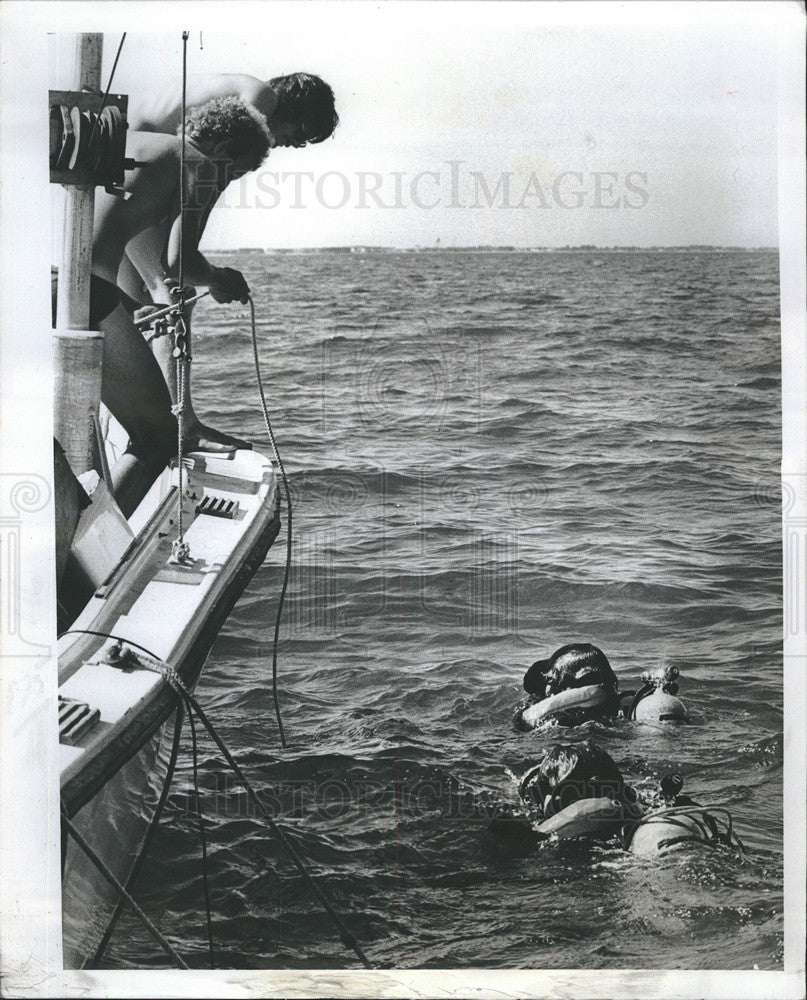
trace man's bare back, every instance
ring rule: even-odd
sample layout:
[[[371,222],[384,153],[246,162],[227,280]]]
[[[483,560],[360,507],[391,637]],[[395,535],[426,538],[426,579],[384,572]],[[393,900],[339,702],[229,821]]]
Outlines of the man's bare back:
[[[277,103],[275,95],[269,84],[247,74],[200,74],[188,76],[186,103],[188,109],[199,106],[218,98],[235,97],[256,110],[266,119],[270,119]],[[130,103],[128,117],[130,128],[144,132],[175,134],[181,123],[181,83],[177,82],[159,95]]]
[[[136,163],[135,169],[127,171],[124,189],[128,197],[123,199],[99,190],[96,203],[92,271],[115,285],[128,242],[147,230],[158,231],[161,246],[152,248],[151,270],[161,280],[175,272],[179,257],[181,232],[185,278],[189,283],[208,286],[217,301],[244,300],[248,290],[244,283],[233,278],[238,272],[212,266],[197,249],[210,213],[226,182],[219,167],[190,142],[186,143],[185,218],[180,227],[179,182],[181,141],[177,136],[133,131],[127,137],[127,153]]]
[[[187,81],[186,107],[189,111],[217,99],[235,99],[247,106],[268,128],[271,148],[282,146],[299,147],[323,141],[332,134],[339,121],[335,108],[333,91],[322,79],[307,73],[298,73],[274,78],[265,82],[247,74],[229,73],[190,76]],[[132,98],[129,107],[130,128],[145,132],[175,134],[181,125],[181,83],[172,81],[173,85],[161,91],[159,96],[142,99]]]
[[[179,162],[180,140],[172,136],[134,131],[127,135],[127,153],[137,164],[134,170],[127,171],[125,182],[126,199],[114,196],[99,189],[96,198],[93,256],[93,272],[114,283],[127,242],[141,232],[169,218],[173,210],[178,211]],[[203,158],[193,147],[187,146],[187,157],[196,163]]]
[[[157,233],[140,262],[150,284],[170,297],[164,282],[176,280],[181,257],[184,281],[207,287],[219,302],[246,301],[250,290],[240,271],[212,266],[198,248],[210,212],[229,181],[259,164],[269,148],[268,131],[244,104],[227,100],[210,102],[189,115],[185,155],[184,214],[180,210],[180,180],[182,140],[177,136],[134,131],[127,136],[127,152],[135,167],[125,173],[125,198],[97,192],[92,269],[94,276],[115,290],[120,265],[127,262],[126,245]],[[113,306],[98,322],[105,336],[102,399],[130,436],[130,446],[112,470],[113,492],[126,516],[132,511],[170,455],[176,452],[177,422],[172,410],[173,355],[167,352],[163,363],[155,356],[133,324],[130,304]],[[182,430],[186,446],[231,449],[245,444],[204,427],[192,411],[190,385]]]

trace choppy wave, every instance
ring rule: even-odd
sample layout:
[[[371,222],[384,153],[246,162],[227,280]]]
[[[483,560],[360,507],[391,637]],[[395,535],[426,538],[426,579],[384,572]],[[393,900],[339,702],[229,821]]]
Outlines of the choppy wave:
[[[401,967],[670,968],[782,968],[782,699],[778,279],[775,253],[668,251],[588,254],[369,253],[237,254],[255,295],[269,400],[296,505],[294,567],[280,650],[281,696],[290,747],[282,753],[270,704],[271,628],[283,566],[280,539],[214,645],[198,695],[376,964]],[[496,858],[480,839],[490,812],[514,797],[514,781],[554,740],[596,738],[635,782],[680,770],[690,796],[729,807],[750,852],[740,859],[715,853],[654,868],[611,845],[548,849],[530,858]],[[237,968],[348,967],[355,963],[205,738],[200,763],[217,962]],[[510,724],[524,666],[574,638],[593,641],[607,652],[625,690],[637,687],[641,671],[666,661],[678,666],[693,724],[682,730],[618,723],[517,734]],[[198,838],[187,755],[139,887],[139,898],[193,965],[206,963]],[[209,422],[263,443],[245,313],[204,301],[196,317],[194,392],[197,409]],[[161,965],[163,956],[135,923],[127,921],[108,956],[117,965]]]

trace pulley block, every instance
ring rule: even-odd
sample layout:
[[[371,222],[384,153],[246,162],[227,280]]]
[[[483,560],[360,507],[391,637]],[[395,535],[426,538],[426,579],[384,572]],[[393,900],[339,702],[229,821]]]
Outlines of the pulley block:
[[[88,186],[103,186],[112,193],[119,193],[125,178],[124,171],[133,164],[126,159],[126,114],[128,99],[125,95],[108,95],[104,104],[101,94],[79,91],[50,91],[49,146],[50,180],[54,183]]]

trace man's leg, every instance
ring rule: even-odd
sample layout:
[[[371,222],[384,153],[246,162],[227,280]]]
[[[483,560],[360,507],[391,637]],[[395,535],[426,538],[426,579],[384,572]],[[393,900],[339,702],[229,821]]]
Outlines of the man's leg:
[[[112,491],[124,515],[129,517],[170,458],[176,454],[177,436],[176,420],[171,411],[171,400],[159,366],[142,336],[138,333],[128,312],[120,305],[98,325],[105,335],[102,391],[103,402],[125,429],[130,439],[130,448],[112,468]]]
[[[193,408],[191,393],[191,366],[188,367],[185,391],[185,411],[183,421],[183,446],[188,452],[192,450],[229,453],[238,448],[251,449],[251,443],[204,425],[197,416]],[[176,360],[173,356],[173,344],[169,335],[152,341],[151,348],[167,383],[172,401],[176,404]],[[191,344],[191,315],[193,308],[193,303],[186,311],[187,340],[189,353]]]
[[[165,230],[161,227],[154,227],[140,233],[127,244],[126,253],[119,267],[117,278],[119,285],[124,292],[136,298],[146,290],[155,306],[161,307],[173,301],[171,292],[167,286],[160,261],[166,239]],[[188,372],[185,399],[185,413],[183,421],[184,437],[184,447],[188,450],[195,450],[230,453],[237,448],[252,448],[248,442],[204,425],[195,414],[191,398],[190,372]],[[168,336],[151,341],[151,346],[160,368],[171,396],[172,403],[176,403],[176,360],[173,356],[173,344]],[[187,322],[189,348],[191,319],[189,310]]]

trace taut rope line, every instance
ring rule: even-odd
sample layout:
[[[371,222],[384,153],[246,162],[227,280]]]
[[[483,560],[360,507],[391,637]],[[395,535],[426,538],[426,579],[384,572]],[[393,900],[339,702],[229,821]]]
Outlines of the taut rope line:
[[[278,697],[278,686],[277,655],[280,625],[290,572],[292,537],[292,505],[287,476],[277,446],[268,411],[261,373],[257,338],[254,302],[250,294],[249,300],[252,342],[256,377],[265,425],[275,459],[278,465],[285,494],[287,511],[286,555],[283,584],[279,598],[274,630],[272,672],[274,705],[282,748],[286,750],[286,744]]]
[[[193,711],[204,726],[261,816],[287,852],[334,924],[345,947],[352,949],[365,967],[369,969],[373,967],[354,935],[350,932],[325,893],[309,870],[294,845],[266,807],[226,746],[198,702],[185,685],[174,668],[170,667],[154,653],[135,641],[101,631],[85,629],[68,629],[58,637],[73,634],[91,635],[124,643],[146,654],[154,663],[139,662],[142,668],[161,675],[171,686],[182,700],[189,715]],[[112,880],[119,892],[152,931],[157,931],[124,889],[105,868],[99,857],[90,855],[104,875]],[[177,955],[178,963],[186,967],[181,958]],[[68,832],[72,833],[74,828],[67,826]]]
[[[61,822],[66,830],[103,876],[116,890],[121,898],[127,902],[152,936],[153,936],[173,961],[183,969],[190,968],[162,934],[146,915],[136,902],[85,840],[63,812]]]
[[[185,161],[186,126],[187,46],[189,31],[182,31],[182,75],[180,173],[179,188],[180,205],[179,226],[179,313],[176,320],[174,356],[176,363],[176,403],[173,408],[177,421],[177,461],[178,483],[177,537],[172,544],[172,561],[179,563],[187,562],[189,550],[184,540],[183,507],[183,484],[184,470],[183,459],[185,398],[188,366],[190,359],[187,348],[187,331],[184,312],[184,225],[186,194]]]

